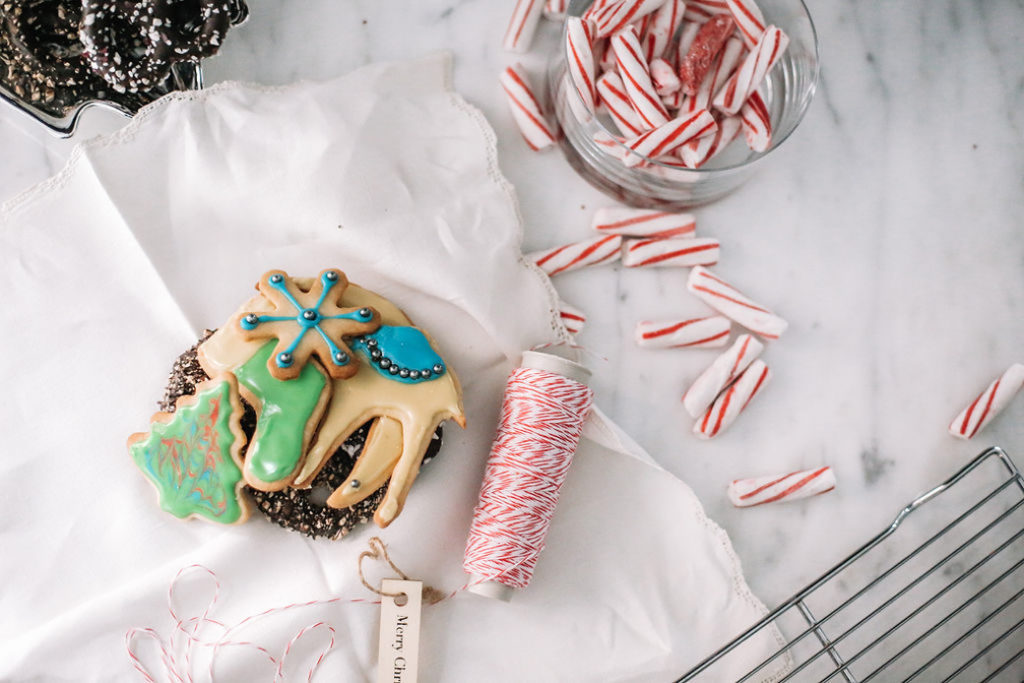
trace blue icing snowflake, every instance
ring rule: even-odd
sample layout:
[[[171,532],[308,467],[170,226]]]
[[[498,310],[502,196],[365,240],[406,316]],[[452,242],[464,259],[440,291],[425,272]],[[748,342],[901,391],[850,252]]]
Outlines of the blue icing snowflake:
[[[414,383],[432,380],[443,374],[446,370],[443,360],[433,348],[424,333],[415,327],[382,325],[377,331],[352,340],[352,347],[364,355],[370,361],[370,365],[381,375],[405,383]]]

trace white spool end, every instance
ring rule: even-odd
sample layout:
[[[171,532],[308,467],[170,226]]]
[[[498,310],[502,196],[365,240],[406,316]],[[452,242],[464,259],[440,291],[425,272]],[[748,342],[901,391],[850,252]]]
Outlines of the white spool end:
[[[481,596],[499,600],[505,602],[509,602],[514,592],[513,588],[493,580],[485,580],[486,577],[476,574],[471,574],[470,577],[472,585],[467,588],[468,591]]]
[[[573,380],[582,384],[587,384],[592,374],[590,370],[583,365],[573,360],[556,355],[557,346],[549,351],[542,352],[538,351],[523,351],[521,367],[541,370],[557,374]]]

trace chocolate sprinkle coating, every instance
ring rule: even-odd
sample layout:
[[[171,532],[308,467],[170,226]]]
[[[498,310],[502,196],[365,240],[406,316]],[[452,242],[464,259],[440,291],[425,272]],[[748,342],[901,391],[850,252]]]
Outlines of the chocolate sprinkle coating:
[[[288,488],[274,492],[264,492],[246,486],[245,490],[258,508],[269,520],[285,528],[316,538],[340,539],[358,525],[370,521],[377,507],[385,495],[386,485],[382,486],[362,501],[348,508],[338,509],[327,507],[324,502],[331,492],[345,482],[365,444],[371,423],[367,422],[355,431],[335,452],[314,479],[309,489]],[[208,329],[199,341],[175,360],[163,398],[159,403],[160,411],[173,412],[178,398],[185,395],[193,395],[197,384],[209,378],[198,362],[197,349],[214,332]],[[241,427],[247,438],[251,438],[256,426],[256,411],[243,399],[245,413],[241,420]],[[440,450],[443,430],[438,426],[423,459],[424,464],[434,458]]]
[[[64,0],[0,0],[0,83],[15,96],[40,110],[61,117],[82,102],[92,99],[106,99],[112,94],[110,86],[90,69],[78,36],[82,5]],[[156,97],[128,93],[117,102],[133,111]]]

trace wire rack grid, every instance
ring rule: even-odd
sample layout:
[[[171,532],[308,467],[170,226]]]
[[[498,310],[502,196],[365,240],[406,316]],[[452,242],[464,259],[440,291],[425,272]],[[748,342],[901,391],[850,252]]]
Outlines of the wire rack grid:
[[[1024,476],[1003,449],[994,447],[983,452],[944,482],[904,507],[887,528],[675,682],[732,680],[785,682],[830,681],[853,683],[904,681],[921,683],[974,682],[1021,683],[1024,679],[1024,563]],[[739,678],[722,672],[734,670],[738,662],[750,661],[755,642],[776,627],[784,636],[784,644]]]

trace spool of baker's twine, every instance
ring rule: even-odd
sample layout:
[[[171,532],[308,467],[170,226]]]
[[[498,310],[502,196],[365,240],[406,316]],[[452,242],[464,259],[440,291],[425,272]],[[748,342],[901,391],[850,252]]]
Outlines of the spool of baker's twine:
[[[511,373],[506,385],[496,438],[492,446],[466,547],[463,566],[471,578],[468,591],[508,601],[515,589],[525,588],[529,583],[546,538],[561,490],[593,401],[593,391],[586,385],[590,372],[584,366],[552,354],[530,351],[524,353],[522,365]]]

